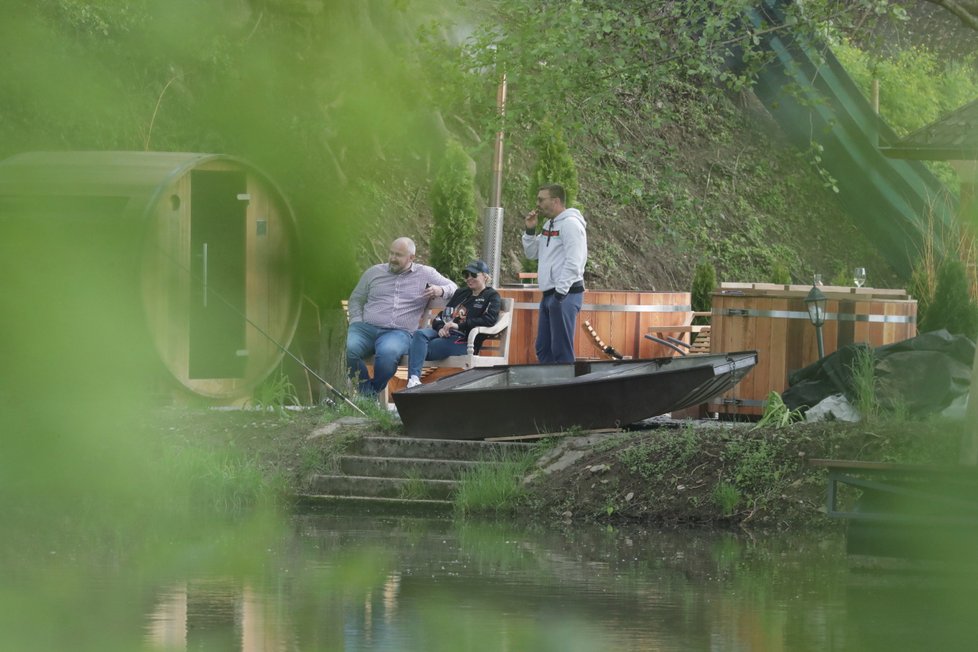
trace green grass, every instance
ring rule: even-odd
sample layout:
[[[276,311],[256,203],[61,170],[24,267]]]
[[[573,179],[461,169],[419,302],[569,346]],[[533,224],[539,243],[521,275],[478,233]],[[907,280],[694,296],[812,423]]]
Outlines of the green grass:
[[[419,472],[415,471],[411,471],[405,481],[400,487],[399,496],[404,499],[413,500],[423,500],[429,498],[429,488],[425,483]]]
[[[463,515],[481,513],[515,513],[526,501],[528,495],[522,481],[532,465],[535,456],[529,455],[522,458],[512,459],[496,459],[480,465],[464,474],[460,479],[459,487],[454,495],[454,504],[456,512]]]

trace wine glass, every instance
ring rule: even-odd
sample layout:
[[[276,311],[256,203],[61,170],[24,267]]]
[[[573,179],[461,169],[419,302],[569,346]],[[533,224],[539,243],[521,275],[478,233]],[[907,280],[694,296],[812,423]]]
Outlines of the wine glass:
[[[856,267],[854,270],[854,282],[856,287],[859,288],[865,284],[866,280],[866,269],[863,267]]]

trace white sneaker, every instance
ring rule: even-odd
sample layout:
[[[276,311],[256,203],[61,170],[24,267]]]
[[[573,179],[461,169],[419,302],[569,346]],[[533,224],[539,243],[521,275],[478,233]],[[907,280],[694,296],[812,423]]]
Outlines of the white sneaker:
[[[407,383],[407,389],[413,388],[422,384],[420,378],[417,376],[409,376]]]

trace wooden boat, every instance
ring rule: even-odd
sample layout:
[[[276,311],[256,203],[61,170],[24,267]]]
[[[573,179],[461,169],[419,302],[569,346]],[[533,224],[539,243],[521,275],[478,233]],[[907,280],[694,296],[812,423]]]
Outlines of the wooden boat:
[[[408,436],[451,439],[470,439],[560,432],[572,427],[595,429],[620,427],[662,414],[703,403],[735,386],[758,363],[756,351],[631,360],[578,361],[572,364],[512,365],[473,369],[392,394]]]

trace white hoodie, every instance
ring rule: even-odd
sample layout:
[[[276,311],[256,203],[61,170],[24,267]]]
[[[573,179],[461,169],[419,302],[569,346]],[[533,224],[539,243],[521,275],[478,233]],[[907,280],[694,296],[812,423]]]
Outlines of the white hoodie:
[[[544,221],[543,232],[537,235],[523,234],[522,241],[526,258],[539,259],[538,272],[538,286],[543,291],[554,289],[558,294],[566,294],[574,282],[583,281],[583,273],[587,257],[587,247],[586,224],[584,217],[576,208],[567,208],[551,220]]]

